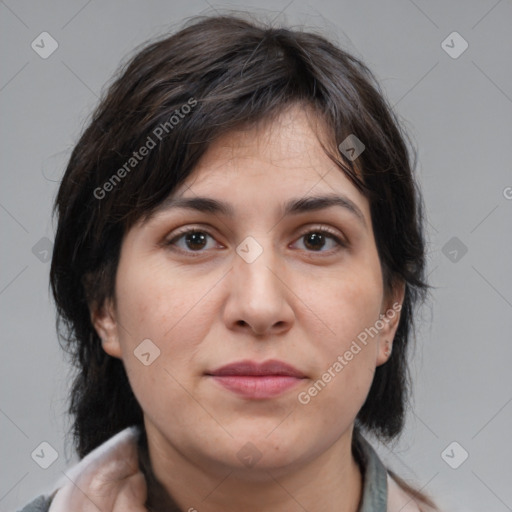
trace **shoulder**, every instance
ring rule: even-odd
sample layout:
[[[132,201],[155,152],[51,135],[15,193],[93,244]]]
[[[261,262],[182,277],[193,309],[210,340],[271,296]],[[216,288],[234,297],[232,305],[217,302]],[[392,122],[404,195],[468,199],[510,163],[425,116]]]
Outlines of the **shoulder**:
[[[47,512],[49,509],[52,500],[52,496],[44,495],[40,495],[27,504],[21,509],[17,512]]]
[[[47,512],[51,510],[70,512],[70,503],[79,503],[82,498],[83,491],[77,492],[75,484],[70,482],[80,482],[80,489],[86,489],[90,492],[96,492],[104,486],[106,482],[112,485],[112,490],[119,484],[137,472],[138,468],[137,461],[137,440],[140,434],[139,428],[134,426],[126,428],[96,448],[72,467],[68,469],[64,475],[49,492],[38,496],[17,512]]]

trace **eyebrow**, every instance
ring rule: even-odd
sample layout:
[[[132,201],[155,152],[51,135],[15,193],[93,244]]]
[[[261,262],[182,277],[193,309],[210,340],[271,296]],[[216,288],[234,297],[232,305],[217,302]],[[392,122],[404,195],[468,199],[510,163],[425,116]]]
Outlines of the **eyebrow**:
[[[367,227],[364,215],[357,205],[345,195],[327,194],[329,195],[312,196],[290,199],[281,207],[282,217],[289,215],[297,215],[303,213],[317,211],[333,207],[340,207],[351,213],[365,227]],[[156,210],[154,213],[176,209],[183,209],[192,210],[205,213],[218,214],[233,218],[235,216],[235,212],[231,204],[207,197],[196,196],[187,198],[179,197],[166,199]]]

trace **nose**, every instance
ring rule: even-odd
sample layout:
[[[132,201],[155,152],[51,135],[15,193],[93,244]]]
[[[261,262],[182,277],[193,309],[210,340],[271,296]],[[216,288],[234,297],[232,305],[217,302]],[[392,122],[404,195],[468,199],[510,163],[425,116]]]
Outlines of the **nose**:
[[[266,247],[260,255],[253,261],[245,259],[237,254],[235,256],[232,270],[228,273],[229,279],[227,283],[228,295],[223,313],[226,326],[231,330],[249,333],[261,337],[272,335],[281,334],[289,330],[293,324],[294,314],[290,301],[293,296],[291,289],[291,283],[286,283],[287,277],[282,265],[270,247]]]

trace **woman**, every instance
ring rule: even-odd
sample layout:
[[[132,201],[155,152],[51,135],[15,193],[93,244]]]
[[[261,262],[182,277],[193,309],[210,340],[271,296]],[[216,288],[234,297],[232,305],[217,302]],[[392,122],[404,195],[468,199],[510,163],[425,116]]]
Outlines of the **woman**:
[[[316,34],[266,26],[233,16],[196,18],[178,33],[144,48],[127,64],[104,98],[72,154],[56,200],[58,223],[50,279],[66,342],[78,370],[71,397],[76,449],[82,460],[52,492],[33,501],[23,510],[182,511],[338,511],[431,510],[432,501],[387,470],[362,434],[367,432],[389,441],[402,431],[407,397],[406,351],[413,326],[413,309],[427,295],[421,199],[413,178],[410,154],[404,136],[370,71],[359,61]]]

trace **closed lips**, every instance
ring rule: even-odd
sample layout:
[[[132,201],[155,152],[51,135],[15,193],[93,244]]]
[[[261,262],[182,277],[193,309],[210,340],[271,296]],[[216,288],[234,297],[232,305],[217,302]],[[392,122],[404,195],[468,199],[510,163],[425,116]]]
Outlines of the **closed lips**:
[[[282,361],[276,360],[271,360],[259,363],[253,361],[245,360],[228,364],[206,373],[207,375],[216,376],[284,376],[300,378],[305,378],[306,376],[300,371],[291,365]]]

